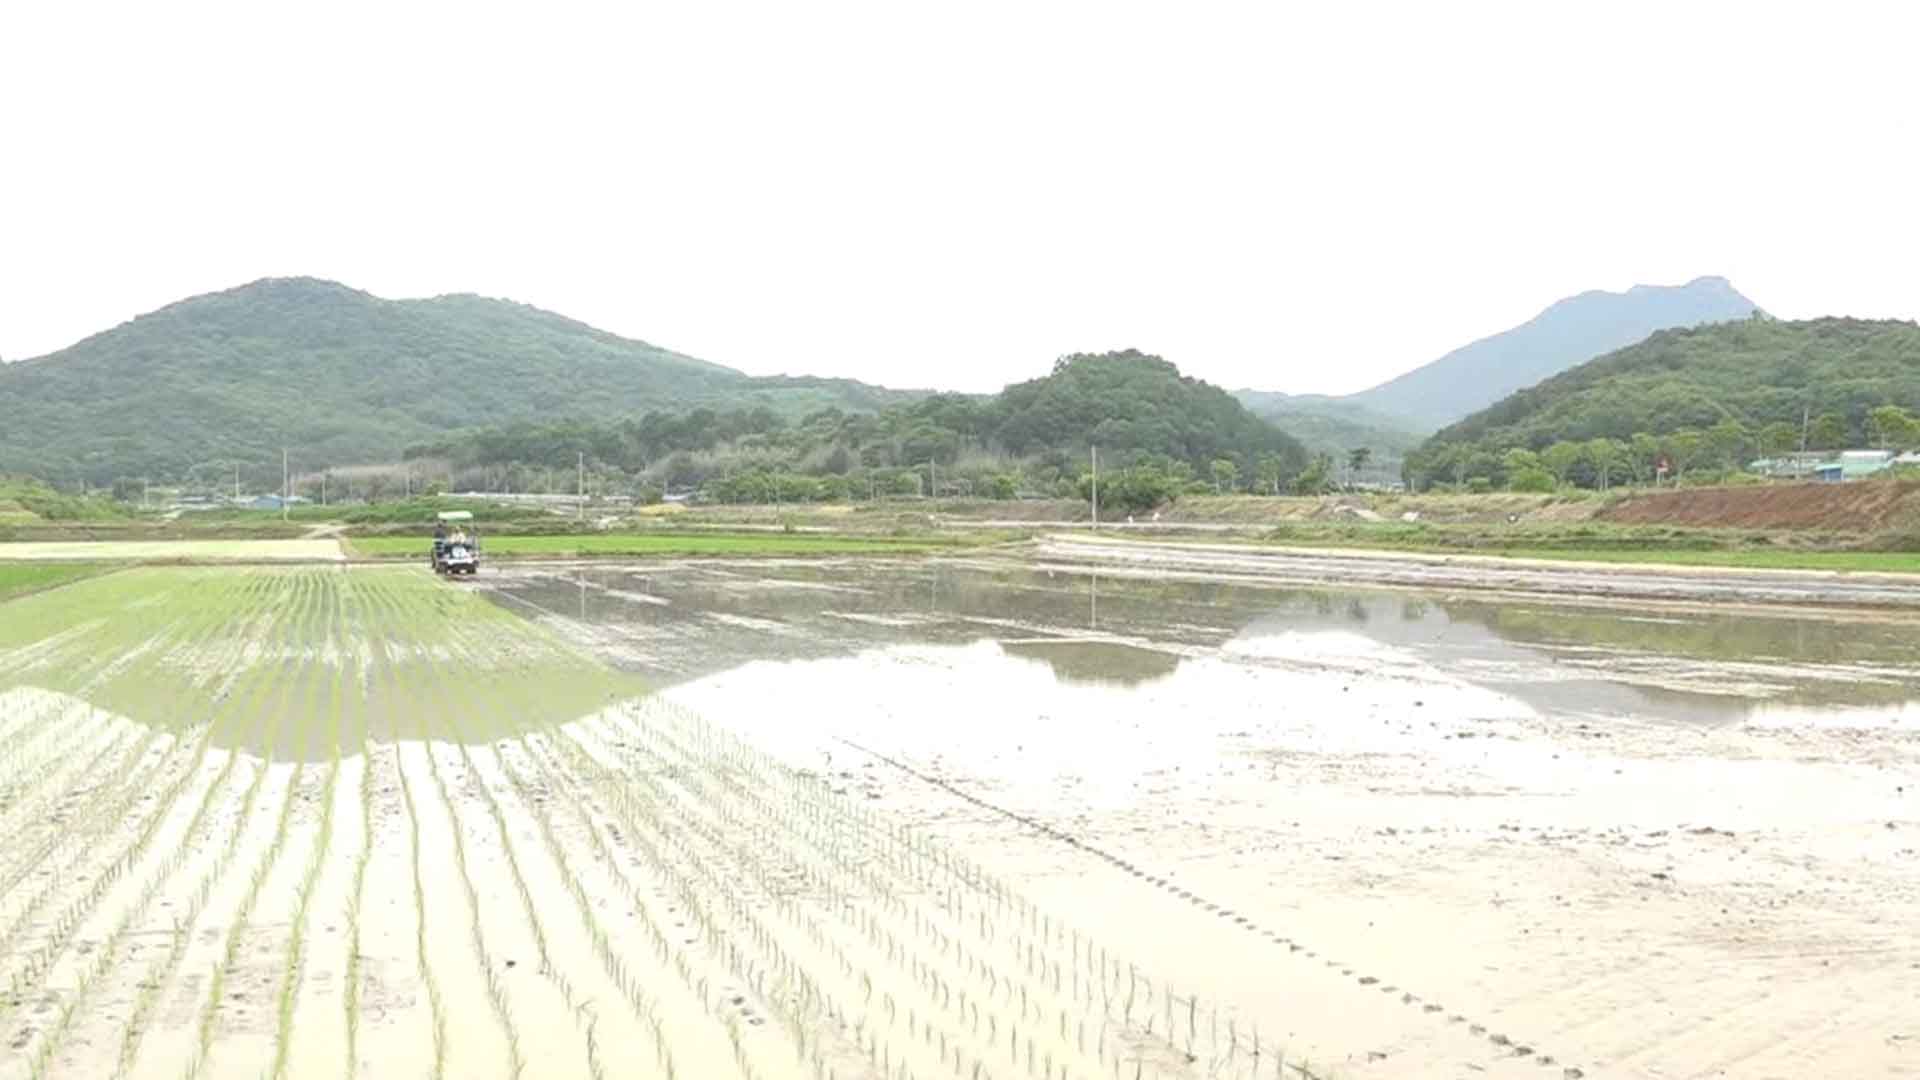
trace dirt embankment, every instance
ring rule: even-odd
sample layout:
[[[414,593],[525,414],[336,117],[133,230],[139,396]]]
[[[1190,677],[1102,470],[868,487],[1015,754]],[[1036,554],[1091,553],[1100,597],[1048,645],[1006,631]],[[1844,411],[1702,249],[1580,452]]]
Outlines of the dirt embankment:
[[[1920,519],[1920,482],[1903,481],[1844,484],[1816,483],[1672,490],[1633,495],[1603,506],[1596,519],[1618,524],[1770,529],[1802,529],[1868,533],[1876,532]]]

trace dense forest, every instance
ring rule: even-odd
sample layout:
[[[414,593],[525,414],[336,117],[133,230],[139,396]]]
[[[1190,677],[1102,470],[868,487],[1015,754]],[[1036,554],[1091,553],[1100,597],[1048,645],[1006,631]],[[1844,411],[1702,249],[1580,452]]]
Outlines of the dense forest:
[[[1089,448],[1100,447],[1109,501],[1146,506],[1187,488],[1285,490],[1316,471],[1298,442],[1251,414],[1227,392],[1181,374],[1162,358],[1129,352],[1063,357],[1047,376],[1013,385],[988,398],[939,393],[869,414],[828,407],[793,421],[769,408],[648,412],[622,421],[508,425],[415,444],[405,452],[410,461],[443,463],[450,472],[482,470],[495,488],[526,490],[565,485],[583,456],[595,470],[625,475],[641,495],[696,489],[723,501],[792,501],[892,493],[966,494],[1010,498],[1018,494],[1077,494],[1090,467]]]
[[[756,377],[613,334],[525,305],[467,295],[390,302],[329,281],[272,279],[172,304],[45,357],[0,365],[0,470],[36,474],[69,486],[105,486],[128,475],[160,481],[205,481],[240,468],[249,486],[278,486],[283,446],[302,469],[393,458],[411,443],[465,428],[564,417],[606,421],[647,409],[764,408],[792,418],[827,407],[868,411],[918,397],[846,380]]]
[[[1407,457],[1406,478],[1417,488],[1439,483],[1528,488],[1568,482],[1596,488],[1652,478],[1656,463],[1665,458],[1676,474],[1731,471],[1758,457],[1797,451],[1873,447],[1904,449],[1920,442],[1920,428],[1909,415],[1920,403],[1920,326],[1907,322],[1831,318],[1788,323],[1757,315],[1737,322],[1667,331],[1548,379],[1440,431]]]

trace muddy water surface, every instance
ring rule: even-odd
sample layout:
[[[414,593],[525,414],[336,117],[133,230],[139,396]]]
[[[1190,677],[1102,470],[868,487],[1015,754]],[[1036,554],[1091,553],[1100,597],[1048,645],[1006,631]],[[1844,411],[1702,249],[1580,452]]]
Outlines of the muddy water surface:
[[[1344,1075],[1885,1076],[1920,1070],[1920,930],[1896,916],[1920,900],[1920,678],[1910,617],[1753,607],[1576,604],[1495,596],[1112,577],[984,561],[757,563],[529,569],[496,575],[487,586],[495,602],[541,620],[853,798],[930,829],[1016,878],[1083,930],[1134,945],[1159,977],[1200,991]]]

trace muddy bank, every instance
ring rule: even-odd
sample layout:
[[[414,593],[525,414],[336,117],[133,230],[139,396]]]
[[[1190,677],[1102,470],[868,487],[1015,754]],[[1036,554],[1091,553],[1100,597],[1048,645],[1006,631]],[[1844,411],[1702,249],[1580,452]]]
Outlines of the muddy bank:
[[[1513,593],[1602,599],[1814,605],[1842,608],[1920,608],[1920,576],[1807,570],[1772,570],[1535,560],[1485,556],[1291,548],[1264,546],[1110,540],[1084,536],[1052,535],[1035,542],[1033,557],[1040,564],[1072,569],[1098,567],[1107,573],[1309,585],[1368,585],[1426,589],[1482,589]]]

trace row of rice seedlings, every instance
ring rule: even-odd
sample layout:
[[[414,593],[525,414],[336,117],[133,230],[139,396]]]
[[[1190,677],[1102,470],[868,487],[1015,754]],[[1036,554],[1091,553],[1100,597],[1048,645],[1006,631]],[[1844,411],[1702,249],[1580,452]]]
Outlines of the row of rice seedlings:
[[[1072,996],[1077,1001],[1085,1001],[1087,996],[1076,979],[1069,980],[1065,974],[1066,961],[1059,959],[1049,962],[1037,955],[1038,951],[1031,942],[1018,944],[1017,953],[1026,974],[1039,977],[1046,988],[1057,994],[1072,986]],[[1250,1068],[1255,1058],[1255,1037],[1249,1031],[1246,1052],[1239,1052],[1239,1038],[1230,1019],[1228,1025],[1227,1048],[1219,1057],[1223,1063],[1234,1065],[1236,1056]],[[1022,1016],[1031,1021],[1045,1016],[1045,1009],[1034,1000],[1035,995],[1023,986],[1021,993]],[[1041,928],[1053,941],[1068,941],[1068,936],[1057,922],[1040,916],[1034,925]],[[729,794],[725,805],[738,806],[764,788],[758,782]],[[1069,1026],[1079,1027],[1079,1022],[1070,1023],[1071,1015],[1064,1007],[1054,1011],[1056,1034],[1064,1036]],[[896,838],[883,845],[886,852],[915,852],[916,842],[903,842]],[[1075,955],[1085,955],[1088,950],[1081,950],[1078,934],[1071,937]],[[915,922],[922,928],[932,928],[932,918],[920,917]],[[898,958],[903,954],[898,947],[890,945],[890,955]],[[915,975],[923,973],[926,965],[916,965]],[[1075,1043],[1085,1041],[1076,1031]],[[932,910],[920,904],[915,911]],[[1023,908],[1021,915],[1026,918],[1030,916]],[[999,890],[994,890],[993,895],[1005,895]],[[943,939],[942,948],[948,947]]]
[[[225,770],[215,776],[187,825],[178,843],[142,885],[136,899],[128,908],[101,946],[94,952],[94,962],[66,995],[57,1019],[45,1033],[31,1069],[34,1076],[42,1075],[77,1012],[87,1002],[95,982],[121,966],[123,949],[140,920],[146,916],[154,900],[190,860],[198,856],[203,846],[211,841],[211,812],[218,803],[215,795],[225,789],[228,775]],[[138,1016],[148,994],[157,991],[158,984],[142,982],[134,1013]],[[172,955],[177,955],[184,928],[176,919]]]
[[[346,1037],[346,1074],[350,1078],[358,1073],[362,980],[362,914],[366,892],[366,881],[375,845],[373,792],[375,787],[374,755],[370,726],[364,719],[357,726],[360,733],[358,751],[363,763],[359,795],[361,828],[359,852],[355,860],[348,896],[347,925],[347,953],[344,971],[343,1002]],[[377,641],[378,624],[376,600],[362,579],[354,579],[358,634],[363,642]],[[378,675],[376,665],[369,657],[363,672],[360,706],[363,715],[370,705]]]
[[[667,1018],[662,1015],[661,1000],[644,992],[630,962],[615,949],[583,884],[592,867],[574,864],[557,838],[545,800],[531,797],[526,782],[501,744],[495,744],[495,758],[508,785],[530,811],[548,854],[573,899],[578,916],[605,974],[652,1036],[656,1066],[670,1077],[680,1072],[666,1037]],[[505,706],[508,713],[537,715],[542,703],[532,697],[535,670],[523,677],[502,660],[523,655],[515,649],[503,655],[479,646],[475,639],[477,631],[465,623],[448,631],[469,671],[486,672],[489,680],[475,695]],[[674,951],[643,897],[636,892],[630,896],[636,918],[663,960]],[[590,1071],[596,1071],[597,1047],[589,1026],[586,1043]],[[505,825],[497,803],[481,784],[504,835]],[[535,909],[516,866],[516,879],[530,913]],[[584,1009],[575,1009],[575,1019],[591,1025],[597,1020]],[[602,849],[599,866],[611,867],[613,857]],[[507,625],[526,634],[531,628],[517,622]],[[463,744],[463,757],[473,766]]]
[[[681,869],[655,846],[650,832],[658,827],[657,818],[624,808],[616,814],[624,824],[626,838],[638,846],[653,880],[671,888],[680,908],[713,950],[720,938],[719,922],[707,899],[690,885]],[[646,913],[651,903],[640,886],[630,877],[631,867],[608,846],[598,823],[580,796],[580,774],[547,766],[546,773],[554,778],[547,787],[561,799],[592,848],[594,859],[625,890],[635,912]],[[710,1019],[718,1020],[723,1031],[728,1011],[719,986],[698,969],[685,945],[656,932],[653,938],[659,963],[672,967],[682,984]],[[734,1064],[742,1077],[757,1075],[743,1058],[743,1048],[730,1040]],[[617,800],[626,792],[618,783],[602,786],[601,793]],[[525,748],[544,747],[548,744],[530,735],[518,743]],[[719,890],[712,897],[726,900],[726,890]],[[706,1053],[701,1060],[714,1061],[714,1054]],[[685,1028],[675,1028],[675,1034],[685,1034]],[[655,1031],[664,1043],[667,1034]],[[532,759],[542,761],[536,750]]]
[[[228,974],[235,969],[253,910],[286,843],[305,763],[296,762],[277,811],[272,839],[251,870],[247,886],[229,923],[223,939],[224,946],[208,977],[208,988],[195,1025],[195,1049],[183,1076],[190,1080],[201,1075],[213,1054]],[[291,650],[299,647],[304,637],[302,630],[315,624],[321,609],[320,588],[311,571],[290,575],[293,595],[285,601],[292,614],[282,624],[285,630],[282,640]],[[302,672],[284,680],[278,707],[268,709],[262,723],[261,773],[270,773],[276,761],[277,738],[285,717],[293,711]]]
[[[45,875],[45,883],[25,902],[0,937],[0,956],[20,964],[9,972],[9,994],[0,1004],[0,1024],[24,1001],[24,991],[38,984],[69,944],[74,933],[91,910],[135,863],[181,792],[194,779],[210,747],[210,740],[191,733],[163,748],[151,745],[161,737],[155,728],[142,743],[142,757],[119,776],[112,797],[88,801],[78,821],[69,823],[51,845],[42,845],[30,870],[36,872],[67,850],[65,861]],[[61,889],[77,881],[86,883],[86,889],[48,920],[36,946],[25,948],[22,937],[43,909],[61,895]],[[122,845],[102,844],[99,839],[110,831],[129,826],[136,830],[132,841]],[[157,790],[154,785],[170,775],[168,782]]]
[[[695,872],[709,872],[719,863],[734,863],[736,872],[752,879],[767,903],[786,918],[791,929],[785,932],[762,921],[751,905],[743,905],[733,916],[750,927],[750,944],[772,954],[766,968],[741,972],[748,982],[764,989],[769,972],[775,979],[776,998],[783,987],[805,1006],[828,1009],[830,1017],[838,1007],[829,1004],[835,982],[843,986],[849,999],[857,998],[860,1012],[847,1018],[856,1040],[884,1071],[902,1067],[944,1070],[948,1065],[990,1067],[983,1048],[959,1027],[937,1024],[935,1011],[875,990],[869,952],[856,950],[853,956],[769,876],[763,862],[752,854],[762,850],[780,852],[784,871],[800,853],[779,845],[779,839],[742,820],[712,824],[686,812],[693,809],[724,816],[725,803],[715,803],[715,791],[697,788],[678,793],[667,789],[656,790],[656,798],[680,812],[676,823],[707,840],[701,853],[688,853]],[[724,896],[737,899],[742,889],[721,877],[707,876],[706,887]],[[672,773],[677,782],[694,782],[703,775],[697,760]],[[645,788],[658,770],[643,769],[637,774]],[[796,1041],[804,1045],[807,1022],[797,1022]],[[737,958],[745,952],[736,945],[731,952]]]
[[[295,1004],[307,964],[306,947],[307,929],[313,897],[332,850],[335,796],[341,768],[340,743],[341,713],[340,684],[345,671],[331,672],[323,660],[308,665],[318,670],[319,693],[325,698],[326,725],[323,733],[317,724],[309,736],[308,749],[319,739],[329,748],[329,761],[320,797],[321,817],[318,836],[300,882],[285,952],[285,970],[278,997],[277,1026],[271,1075],[277,1080],[285,1077],[289,1066]],[[341,576],[322,572],[328,601],[322,629],[330,647],[343,611]]]
[[[23,773],[6,794],[9,812],[0,817],[0,834],[10,838],[0,862],[0,897],[22,895],[14,892],[26,878],[44,869],[45,862],[73,839],[71,813],[101,786],[129,773],[163,741],[160,730],[114,719],[78,703],[47,706],[36,722],[45,729],[84,734],[95,742],[84,748],[72,747],[58,739],[48,740],[47,757],[22,763]]]
[[[585,884],[594,868],[580,864],[570,857],[557,835],[547,806],[530,798],[529,785],[505,753],[501,759],[510,782],[521,795],[521,802],[535,805],[534,819],[550,858],[555,862],[604,974],[628,1004],[634,1016],[650,1034],[656,1065],[664,1075],[675,1076],[679,1073],[667,1037],[659,999],[645,989],[630,960],[615,948],[610,935],[599,917]],[[634,897],[633,910],[638,923],[654,945],[659,958],[669,955],[673,949],[645,903]],[[597,1055],[593,1034],[596,1015],[588,1012],[587,1044],[590,1066]],[[601,868],[612,866],[614,855],[601,847],[595,854]]]
[[[521,1038],[502,980],[502,970],[487,946],[482,923],[482,909],[469,864],[464,830],[455,800],[443,772],[435,744],[437,738],[432,717],[450,706],[443,688],[436,686],[430,704],[423,712],[423,750],[427,759],[431,780],[449,824],[453,855],[470,913],[470,941],[475,960],[483,975],[488,1000],[507,1042],[509,1076],[516,1077],[523,1075],[527,1062],[521,1046]],[[431,658],[432,650],[423,650],[423,655]]]
[[[125,778],[163,742],[164,734],[158,726],[107,722],[127,737],[114,741],[110,758],[87,760],[86,770],[55,776],[37,768],[35,784],[47,794],[26,810],[33,816],[4,821],[5,835],[15,838],[9,846],[12,855],[0,870],[0,896],[10,896],[28,874],[40,871],[62,846],[79,839],[71,822],[62,822],[54,810],[56,804],[80,802],[85,792],[75,791],[72,783],[90,781],[96,777]],[[138,633],[160,633],[168,639],[188,631],[178,624],[157,632],[145,619],[104,625],[95,636],[106,640],[87,639],[88,650],[71,662],[83,681],[90,684],[97,673],[114,663],[118,652],[130,647]],[[53,734],[45,741],[51,753],[70,754],[68,737],[77,732],[97,731],[99,726],[67,714],[75,698],[52,694],[32,722],[35,732]],[[45,832],[37,842],[23,842],[22,833],[37,828]],[[149,650],[146,667],[157,664],[164,650]]]
[[[149,967],[127,1020],[116,1059],[115,1079],[130,1076],[157,1004],[174,979],[186,957],[188,943],[219,881],[228,873],[241,844],[245,824],[254,814],[269,771],[262,761],[253,768],[235,815],[226,832],[224,843],[188,893],[187,909],[173,920],[171,941],[162,959]],[[261,717],[268,697],[277,684],[276,672],[262,665],[250,673],[247,680],[222,699],[209,726],[209,738],[219,730],[235,727],[249,717]],[[246,756],[237,749],[227,753],[218,782],[224,784]]]
[[[556,986],[570,1012],[575,1010],[574,992],[564,975],[553,963],[544,927],[526,879],[507,819],[468,745],[468,735],[479,736],[479,732],[468,732],[460,718],[467,710],[457,705],[447,711],[450,741],[458,753],[463,766],[485,805],[506,864],[539,962],[540,973]],[[449,689],[446,676],[438,661],[430,659],[424,664],[444,695]],[[468,673],[468,679],[486,679],[495,674],[482,666],[489,658],[479,657]],[[479,692],[470,694],[467,701],[477,708],[483,702],[493,703],[483,683]]]
[[[458,755],[472,788],[484,803],[520,905],[521,924],[528,932],[539,963],[539,974],[559,995],[568,1015],[580,1026],[587,1022],[578,1005],[575,989],[561,966],[554,963],[539,905],[535,901],[505,813],[487,781],[487,776],[469,746],[469,737],[478,738],[483,732],[469,730],[465,717],[484,729],[489,719],[502,713],[513,716],[517,711],[511,703],[523,684],[498,668],[503,658],[494,651],[475,649],[473,639],[477,631],[473,626],[449,620],[444,643],[453,655],[447,662],[430,655],[421,664],[447,708],[449,742]],[[450,663],[459,665],[462,672],[458,694],[445,668]]]
[[[449,1053],[448,1018],[444,990],[429,960],[430,953],[427,935],[428,913],[425,890],[419,802],[399,751],[404,737],[398,726],[401,700],[409,703],[408,714],[421,715],[428,705],[413,695],[414,681],[402,678],[397,660],[413,640],[401,635],[401,628],[410,615],[393,593],[390,575],[380,575],[367,593],[379,644],[381,680],[394,700],[390,708],[387,747],[407,819],[411,890],[415,917],[414,929],[415,961],[428,997],[432,1053],[431,1075],[437,1080],[446,1077]]]
[[[693,802],[656,791],[664,801],[636,806],[635,793],[621,775],[610,773],[564,735],[540,744],[574,760],[567,768],[597,787],[604,781],[604,794],[621,805],[619,813],[641,844],[651,846],[647,823],[669,815],[675,824],[668,843],[676,849],[670,854],[651,849],[650,858],[672,874],[677,863],[699,881],[692,902],[702,893],[722,898],[734,926],[745,925],[748,939],[755,948],[772,951],[770,957],[756,961],[736,933],[726,946],[728,960],[747,985],[753,986],[784,1013],[798,1053],[807,1055],[810,1035],[819,1053],[819,1013],[845,1025],[862,1052],[871,1055],[874,1064],[889,1072],[902,1065],[911,1046],[892,1043],[871,1017],[832,1001],[830,971],[836,967],[852,987],[854,974],[842,954],[830,964],[828,954],[806,955],[808,947],[791,933],[768,924],[743,894],[741,879],[719,876],[715,866],[760,849],[757,845],[736,835],[720,835],[686,814]],[[935,1027],[929,1022],[915,1024],[912,1009],[900,1009],[898,1017],[932,1051],[935,1045]],[[798,910],[761,876],[756,883],[769,900],[791,918]],[[958,1056],[958,1040],[942,1032],[938,1038],[940,1061],[945,1063],[950,1045]],[[703,836],[709,843],[699,851],[687,846],[682,838],[690,832]],[[817,923],[799,933],[820,945]],[[770,970],[776,980],[770,994],[766,977]],[[873,999],[869,983],[862,1004]]]
[[[101,946],[93,952],[93,962],[80,972],[73,987],[64,995],[60,1011],[43,1032],[30,1067],[34,1076],[42,1075],[63,1037],[97,982],[118,966],[125,942],[163,888],[199,848],[211,824],[211,812],[218,803],[217,795],[224,789],[227,774],[224,769],[211,779],[178,838],[156,867],[148,873]],[[143,858],[176,801],[170,796],[157,796],[157,812],[122,857],[129,869]],[[183,778],[199,775],[198,764],[211,746],[217,718],[209,718],[196,741],[195,766],[183,773]],[[219,622],[204,615],[185,639],[198,641],[209,630],[217,628]]]
[[[125,748],[139,730],[132,724],[87,722],[96,718],[71,716],[77,701],[67,696],[27,687],[10,715],[15,725],[0,742],[0,823],[1,835],[18,836],[18,829],[45,822],[53,801],[69,797],[80,779],[95,776],[109,754]],[[38,802],[20,797],[23,790],[43,796]]]

